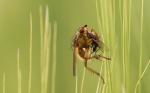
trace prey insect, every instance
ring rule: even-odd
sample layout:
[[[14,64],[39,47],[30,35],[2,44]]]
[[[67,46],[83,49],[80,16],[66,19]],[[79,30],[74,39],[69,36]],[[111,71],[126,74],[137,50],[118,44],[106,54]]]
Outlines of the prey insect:
[[[100,76],[104,83],[104,80],[102,76],[101,77],[100,73],[91,68],[87,66],[88,60],[92,59],[96,59],[101,61],[101,60],[105,59],[106,60],[111,60],[111,58],[106,57],[102,55],[102,54],[104,51],[104,44],[103,42],[98,35],[94,30],[94,29],[89,30],[87,26],[88,25],[83,25],[85,26],[80,27],[78,31],[76,32],[74,37],[73,38],[73,45],[72,43],[73,49],[73,74],[75,77],[76,73],[76,61],[77,55],[84,60],[84,65],[87,70],[99,76]],[[100,54],[96,53],[99,51],[101,51],[101,54]]]

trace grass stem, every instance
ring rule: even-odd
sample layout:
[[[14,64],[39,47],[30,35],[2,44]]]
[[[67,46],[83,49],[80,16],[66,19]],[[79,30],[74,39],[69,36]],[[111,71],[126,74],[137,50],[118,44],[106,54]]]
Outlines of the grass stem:
[[[21,93],[21,71],[19,63],[20,58],[20,54],[19,49],[18,47],[17,56],[17,65],[18,77],[18,93]]]
[[[3,93],[7,93],[5,92],[6,90],[6,80],[5,71],[3,74]]]
[[[78,93],[78,77],[76,73],[75,80],[75,93]]]
[[[56,52],[57,47],[56,49],[57,43],[56,44],[57,40],[57,24],[55,21],[54,25],[54,29],[53,38],[53,59],[52,72],[52,89],[51,93],[55,93],[55,85],[56,71],[56,64],[57,62],[56,57],[57,55],[56,54],[57,50]]]
[[[142,38],[143,38],[143,6],[144,6],[144,0],[141,0],[141,29],[140,29],[140,64],[139,64],[139,77],[141,74],[142,73],[142,44],[144,43],[142,42],[143,40]],[[139,86],[139,93],[141,92],[141,90]],[[140,86],[140,85],[139,85]]]
[[[146,66],[144,70],[139,77],[139,78],[136,84],[134,91],[134,93],[137,93],[137,89],[140,84],[141,81],[144,75],[148,68],[150,64],[150,59]]]
[[[85,76],[85,72],[86,68],[84,66],[83,73],[81,84],[81,89],[80,93],[83,93],[84,82]]]
[[[32,28],[33,30],[32,25],[32,14],[30,12],[30,48],[29,53],[30,51],[29,58],[29,80],[28,85],[29,83],[28,88],[28,93],[31,93],[31,85],[32,71]]]

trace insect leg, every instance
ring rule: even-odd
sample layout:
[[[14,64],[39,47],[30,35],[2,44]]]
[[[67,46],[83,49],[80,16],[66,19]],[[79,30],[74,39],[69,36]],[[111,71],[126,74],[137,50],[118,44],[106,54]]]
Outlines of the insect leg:
[[[95,53],[96,56],[97,51],[101,50],[100,49],[98,46],[98,49],[96,51],[92,51],[91,54]]]
[[[101,55],[99,55],[100,57],[106,59],[106,60],[110,60],[112,59]]]
[[[100,60],[104,59],[109,60],[110,60],[112,59],[101,55],[94,55],[93,58]]]
[[[86,69],[93,73],[97,75],[102,79],[103,83],[105,83],[105,82],[104,78],[100,75],[101,74],[91,68],[87,66],[87,61],[86,59],[84,65]]]

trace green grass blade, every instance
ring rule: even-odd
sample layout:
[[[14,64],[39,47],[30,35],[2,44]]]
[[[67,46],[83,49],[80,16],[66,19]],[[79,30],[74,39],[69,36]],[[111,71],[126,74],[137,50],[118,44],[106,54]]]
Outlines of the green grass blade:
[[[85,76],[85,72],[86,68],[84,66],[83,73],[81,84],[81,88],[80,93],[83,93],[84,83]]]
[[[137,93],[137,89],[140,84],[141,81],[144,75],[148,68],[150,64],[150,59],[146,66],[144,70],[139,77],[139,78],[136,84],[134,91],[134,93]]]
[[[28,93],[31,93],[31,85],[32,71],[32,14],[30,12],[30,48],[29,53],[30,51],[29,58],[29,76],[28,89]]]
[[[103,85],[104,84],[100,85],[101,81],[101,77],[99,77],[98,84],[97,83],[96,93],[99,93],[100,89]],[[103,63],[104,65],[103,61],[100,67],[100,72],[99,70],[100,75],[101,75],[103,68]]]
[[[2,89],[3,93],[7,93],[5,92],[6,90],[6,80],[5,71],[3,74],[3,86],[2,88],[3,90]]]
[[[142,48],[143,41],[142,43],[143,39],[143,12],[144,0],[141,0],[141,23],[140,36],[140,58],[139,71],[139,77],[141,75],[142,71],[142,50],[143,46]],[[141,89],[140,88],[142,87],[139,87],[139,93],[141,93]],[[140,86],[140,85],[139,84],[139,86]]]
[[[56,52],[57,46],[57,42],[56,44],[57,40],[57,24],[55,21],[54,26],[53,39],[53,59],[52,72],[52,89],[51,93],[55,93],[55,85],[56,71],[56,64],[57,62],[56,57],[57,55],[56,54],[57,50]]]
[[[18,76],[18,93],[21,93],[21,71],[19,63],[20,58],[20,54],[19,49],[18,47],[17,56],[17,68],[18,74],[17,72]]]
[[[50,50],[51,39],[50,41],[51,37],[51,24],[49,22],[49,10],[47,5],[46,8],[46,13],[45,22],[45,26],[44,41],[44,51],[43,51],[45,56],[44,59],[45,63],[44,61],[44,67],[42,68],[46,71],[44,71],[44,93],[47,93],[48,80],[49,66],[49,59],[50,53],[49,54]],[[45,69],[44,68],[45,66]]]
[[[42,7],[40,7],[40,32],[41,38],[40,36],[41,40],[41,93],[47,93],[48,81],[49,65],[50,56],[51,40],[51,24],[49,22],[49,13],[48,6],[46,7],[45,22],[45,28],[43,28],[44,25],[43,24],[42,9]]]
[[[75,93],[78,93],[78,77],[76,73],[75,80]],[[77,70],[76,71],[77,73]]]

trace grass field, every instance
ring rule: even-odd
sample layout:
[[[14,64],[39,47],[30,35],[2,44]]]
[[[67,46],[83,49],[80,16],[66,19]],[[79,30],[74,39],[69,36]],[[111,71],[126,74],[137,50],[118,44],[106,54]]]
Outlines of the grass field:
[[[150,6],[150,1],[146,0],[88,0],[90,1],[82,0],[60,0],[62,1],[54,0],[21,0],[23,1],[15,0],[13,2],[10,0],[1,0],[0,3],[0,63],[0,93],[149,93],[150,91],[149,85],[150,77],[149,72],[150,74],[150,45],[149,41],[150,29],[150,15],[149,10]],[[80,26],[84,25],[87,24],[90,28],[94,28],[101,37],[104,42],[106,48],[103,56],[111,57],[112,61],[105,61],[91,60],[88,65],[101,73],[105,80],[105,84],[103,84],[101,78],[98,77],[85,69],[82,60],[77,59],[77,76],[73,78],[72,67],[72,47],[71,49],[72,38],[74,34]]]

